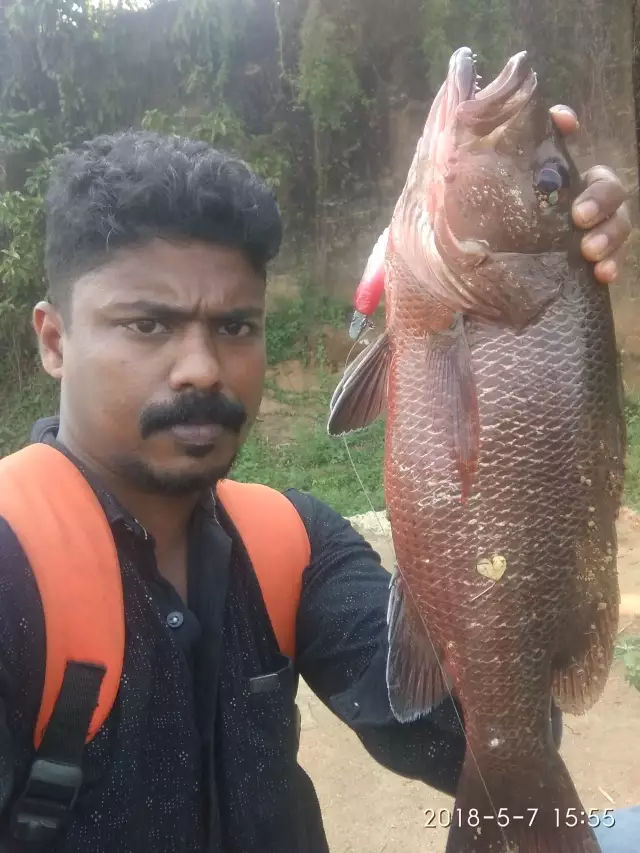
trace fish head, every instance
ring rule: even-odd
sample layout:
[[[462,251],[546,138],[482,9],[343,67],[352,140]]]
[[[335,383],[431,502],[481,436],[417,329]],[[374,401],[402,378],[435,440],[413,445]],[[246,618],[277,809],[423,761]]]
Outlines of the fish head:
[[[464,47],[453,53],[446,78],[433,103],[404,188],[393,215],[389,239],[391,264],[394,252],[428,295],[452,311],[477,315],[487,320],[525,326],[540,309],[539,283],[552,253],[567,251],[572,236],[571,203],[580,179],[539,93],[538,81],[525,50],[512,56],[496,79],[481,90],[472,49]]]

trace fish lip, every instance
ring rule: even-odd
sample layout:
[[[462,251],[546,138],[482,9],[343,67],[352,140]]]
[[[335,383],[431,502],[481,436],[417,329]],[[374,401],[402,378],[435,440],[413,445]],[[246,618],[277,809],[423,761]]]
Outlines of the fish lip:
[[[530,77],[535,75],[530,65],[528,52],[524,50],[512,55],[498,76],[490,83],[476,93],[474,100],[481,101],[493,98],[502,99],[510,97],[515,91],[525,84]]]
[[[474,85],[474,91],[465,99],[458,99],[455,115],[456,122],[480,136],[486,136],[500,126],[517,117],[530,100],[537,89],[537,75],[532,69],[527,51],[520,51],[510,57],[498,76],[483,89],[477,89]],[[454,85],[459,91],[461,79],[459,75]],[[469,73],[464,69],[460,71],[462,75]]]
[[[468,47],[462,47],[455,51],[450,60],[448,77],[452,80],[455,87],[458,103],[473,99],[476,91],[476,86],[478,78],[474,56],[472,49]]]

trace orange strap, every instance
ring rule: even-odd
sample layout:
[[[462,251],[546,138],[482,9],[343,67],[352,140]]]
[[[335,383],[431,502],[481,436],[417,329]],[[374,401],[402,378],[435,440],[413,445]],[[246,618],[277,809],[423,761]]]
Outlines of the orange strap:
[[[305,526],[297,510],[283,494],[266,486],[255,484],[243,484],[230,480],[218,482],[217,494],[236,527],[248,553],[259,581],[266,606],[281,652],[291,658],[295,657],[296,620],[304,570],[310,562],[310,544]]]
[[[87,741],[94,736],[110,712],[119,688],[125,644],[123,603],[119,560],[109,526],[97,497],[81,473],[63,454],[45,444],[35,444],[0,460],[0,514],[11,527],[22,545],[33,571],[42,601],[46,635],[46,659],[43,695],[34,737],[35,748],[39,746],[58,697],[68,660],[104,666],[107,670],[102,682],[98,705],[93,716]]]
[[[34,444],[0,460],[0,514],[13,529],[29,560],[42,599],[46,636],[46,658],[43,696],[33,739],[38,749],[60,692],[68,660],[104,666],[106,671],[87,739],[91,740],[105,721],[115,701],[121,679],[125,642],[124,613],[119,560],[111,530],[97,497],[81,473],[63,454],[45,444]],[[302,518],[284,495],[268,487],[225,480],[218,484],[218,495],[241,536],[254,567],[281,652],[291,657],[295,655],[296,618],[303,572],[310,560],[310,544]]]

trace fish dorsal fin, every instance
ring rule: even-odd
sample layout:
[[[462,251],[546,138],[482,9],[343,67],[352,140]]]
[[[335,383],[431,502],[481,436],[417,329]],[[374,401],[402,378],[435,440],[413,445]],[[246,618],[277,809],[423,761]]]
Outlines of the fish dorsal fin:
[[[390,351],[388,335],[386,331],[363,350],[346,370],[331,399],[328,426],[328,433],[333,436],[338,436],[365,428],[375,421],[385,408],[390,357]]]

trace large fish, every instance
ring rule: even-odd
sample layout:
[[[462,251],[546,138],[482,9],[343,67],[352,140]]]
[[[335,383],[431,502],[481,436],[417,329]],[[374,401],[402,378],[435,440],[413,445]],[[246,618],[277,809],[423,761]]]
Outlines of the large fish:
[[[375,249],[383,263],[387,329],[347,369],[331,401],[328,432],[335,436],[365,427],[386,408],[385,490],[396,556],[389,613],[388,689],[394,714],[407,722],[437,706],[451,691],[464,715],[467,746],[446,853],[597,853],[600,849],[591,827],[601,818],[584,810],[550,732],[551,699],[564,712],[584,713],[601,695],[612,660],[618,617],[615,522],[621,498],[625,441],[620,371],[608,288],[598,284],[583,257],[569,211],[581,181],[540,97],[537,79],[524,52],[513,56],[494,83],[479,91],[473,52],[463,47],[451,57],[447,78],[436,97],[390,225]],[[365,279],[379,286],[373,258]]]

